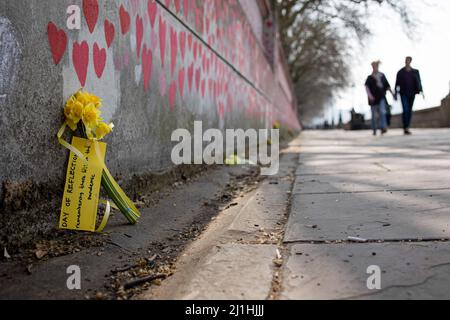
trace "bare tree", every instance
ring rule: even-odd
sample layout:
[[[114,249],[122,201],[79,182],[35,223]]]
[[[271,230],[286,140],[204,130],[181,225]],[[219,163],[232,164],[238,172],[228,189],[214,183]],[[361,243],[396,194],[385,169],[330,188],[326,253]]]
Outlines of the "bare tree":
[[[348,79],[351,75],[351,63],[354,51],[354,43],[363,43],[367,36],[371,34],[367,17],[377,9],[375,5],[387,5],[400,15],[407,30],[413,30],[414,25],[411,13],[406,4],[403,0],[271,0],[276,11],[282,44],[285,50],[299,105],[299,113],[304,121],[308,121],[317,116],[321,115],[326,105],[332,102],[336,93],[351,83]]]

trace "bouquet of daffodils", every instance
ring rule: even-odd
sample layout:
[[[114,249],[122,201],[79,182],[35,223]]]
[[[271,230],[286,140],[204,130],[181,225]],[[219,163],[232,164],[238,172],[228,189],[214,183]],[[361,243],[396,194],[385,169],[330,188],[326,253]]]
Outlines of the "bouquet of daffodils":
[[[114,125],[103,122],[101,115],[102,100],[98,97],[90,93],[79,90],[67,102],[64,109],[65,118],[65,122],[58,134],[59,141],[62,145],[76,154],[80,158],[85,160],[81,152],[61,138],[67,126],[74,132],[78,132],[81,138],[89,139],[95,143],[99,141],[112,132]],[[105,189],[108,195],[116,205],[116,208],[122,212],[131,224],[135,224],[140,216],[140,213],[131,200],[127,196],[112,176],[103,161],[100,162],[103,164],[102,185]]]

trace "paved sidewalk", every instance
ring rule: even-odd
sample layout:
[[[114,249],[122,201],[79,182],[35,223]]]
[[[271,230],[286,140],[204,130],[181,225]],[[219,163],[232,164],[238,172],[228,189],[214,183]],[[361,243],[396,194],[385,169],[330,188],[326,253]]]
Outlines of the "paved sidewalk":
[[[400,131],[394,131],[383,137],[369,137],[367,132],[345,132],[337,131],[305,132],[302,136],[300,163],[293,192],[292,207],[285,237],[289,250],[289,258],[284,267],[282,299],[344,299],[348,298],[389,299],[450,298],[450,244],[448,240],[450,236],[450,130],[417,130],[412,137],[404,137]],[[378,266],[381,270],[381,290],[368,290],[367,283],[369,266]],[[366,239],[367,243],[352,243],[347,241],[351,237]]]
[[[450,298],[450,193],[450,130],[417,130],[412,137],[404,137],[401,131],[392,130],[386,137],[372,137],[369,131],[354,132],[334,131],[307,131],[289,145],[282,158],[279,175],[267,179],[252,192],[234,201],[233,205],[218,215],[204,234],[185,251],[177,266],[174,276],[142,295],[141,299],[389,299]],[[381,290],[368,290],[368,267],[380,270]],[[349,241],[349,237],[358,238],[360,242]]]

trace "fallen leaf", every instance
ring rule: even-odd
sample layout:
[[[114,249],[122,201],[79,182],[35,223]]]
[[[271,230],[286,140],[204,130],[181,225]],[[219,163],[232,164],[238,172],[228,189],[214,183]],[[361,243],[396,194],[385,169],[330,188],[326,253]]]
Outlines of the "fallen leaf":
[[[35,253],[36,258],[40,260],[41,259],[47,255],[47,252],[42,250],[37,250]]]

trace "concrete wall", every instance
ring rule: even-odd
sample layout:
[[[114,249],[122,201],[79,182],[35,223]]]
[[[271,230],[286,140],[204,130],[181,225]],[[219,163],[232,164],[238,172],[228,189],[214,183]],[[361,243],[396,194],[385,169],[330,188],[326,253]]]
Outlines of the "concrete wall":
[[[0,138],[2,142],[0,157],[0,176],[2,207],[0,221],[4,226],[19,223],[9,211],[19,211],[32,206],[34,199],[60,198],[69,153],[57,144],[55,135],[63,120],[62,108],[67,98],[81,87],[102,97],[104,101],[103,117],[107,121],[113,121],[116,126],[114,132],[107,140],[108,146],[107,159],[111,171],[125,182],[136,176],[169,170],[174,167],[170,159],[172,144],[170,140],[172,131],[178,128],[193,128],[193,120],[202,120],[205,128],[256,128],[271,127],[275,121],[280,121],[285,129],[300,130],[291,95],[287,90],[284,68],[269,63],[258,40],[247,17],[258,17],[257,6],[246,6],[247,13],[237,0],[29,0],[0,0]],[[66,9],[71,5],[78,5],[81,9],[81,30],[68,30]],[[57,210],[35,216],[33,222],[44,225],[37,229],[45,229],[56,224]],[[28,216],[22,215],[25,225],[31,221]],[[17,196],[21,191],[26,197]]]
[[[450,95],[448,97],[442,100],[441,106],[422,110],[418,110],[414,112],[413,117],[412,128],[437,128],[450,127]],[[391,125],[392,128],[403,128],[402,114],[392,116]]]

